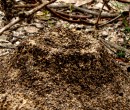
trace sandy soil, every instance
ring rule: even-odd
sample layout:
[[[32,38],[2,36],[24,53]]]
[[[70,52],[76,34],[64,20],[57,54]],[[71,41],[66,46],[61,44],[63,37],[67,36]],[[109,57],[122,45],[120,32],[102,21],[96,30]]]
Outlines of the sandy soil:
[[[39,36],[31,37],[23,41],[20,46],[10,54],[6,56],[0,58],[1,62],[0,63],[0,110],[130,110],[130,90],[129,73],[123,71],[120,66],[116,64],[113,56],[109,54],[103,45],[97,40],[93,38],[91,33],[82,33],[78,31],[71,30],[60,27],[48,30],[44,32],[41,32]]]

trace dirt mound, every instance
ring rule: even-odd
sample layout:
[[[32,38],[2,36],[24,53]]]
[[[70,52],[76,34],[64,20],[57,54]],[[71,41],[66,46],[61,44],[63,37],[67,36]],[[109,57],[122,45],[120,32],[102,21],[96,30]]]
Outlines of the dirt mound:
[[[115,64],[113,58],[100,43],[96,40],[90,35],[67,29],[61,28],[55,28],[46,32],[42,32],[40,36],[32,37],[28,38],[28,40],[23,42],[15,51],[12,55],[1,60],[1,68],[2,66],[0,77],[0,98],[1,100],[0,105],[0,109],[13,110],[15,109],[20,110],[111,110],[109,109],[118,110],[129,110],[129,90],[129,83],[123,72],[120,67]]]

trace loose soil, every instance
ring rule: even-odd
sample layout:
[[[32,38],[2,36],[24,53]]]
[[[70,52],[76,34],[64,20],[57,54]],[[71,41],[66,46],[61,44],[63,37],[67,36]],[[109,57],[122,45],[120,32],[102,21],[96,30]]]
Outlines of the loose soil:
[[[129,77],[128,73],[124,72],[120,66],[116,64],[113,56],[107,52],[107,50],[99,41],[95,39],[91,33],[85,33],[68,29],[61,27],[56,27],[49,30],[42,31],[39,35],[34,37],[30,37],[22,42],[13,52],[6,56],[0,58],[1,62],[0,63],[0,110],[130,110],[130,88]]]

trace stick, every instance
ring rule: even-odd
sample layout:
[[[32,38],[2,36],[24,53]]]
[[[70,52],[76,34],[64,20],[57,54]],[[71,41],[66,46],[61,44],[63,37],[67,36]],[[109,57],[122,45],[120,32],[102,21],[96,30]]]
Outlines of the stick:
[[[87,9],[75,6],[73,6],[73,8],[79,11],[91,14],[97,16],[100,14],[98,12]],[[102,14],[101,12],[101,18],[112,18],[118,16],[118,13],[112,14],[103,12]],[[69,6],[70,5],[58,4],[60,5],[51,4],[47,6],[50,8],[68,8]]]
[[[97,16],[99,15],[99,13],[95,11],[83,8],[75,6],[73,6],[73,8],[79,11],[91,14]],[[69,5],[63,4],[51,4],[47,6],[50,8],[69,8]],[[101,15],[101,18],[108,18],[106,17],[111,18],[115,17],[119,14],[118,13],[112,14],[108,13],[104,13],[104,11]],[[16,5],[13,7],[18,8],[30,8],[35,6],[36,5],[37,7],[37,4],[32,4],[34,5]]]
[[[105,2],[104,2],[102,7],[98,16],[97,21],[95,24],[95,27],[98,28],[98,23],[101,17],[101,14],[103,9],[105,5]]]
[[[45,2],[40,5],[29,11],[26,11],[22,14],[25,14],[25,17],[27,17],[33,14],[38,11],[42,8],[49,4],[50,4],[56,1],[57,0],[52,0],[52,1],[48,3],[49,2]],[[6,30],[8,29],[15,24],[21,21],[22,20],[24,19],[21,17],[17,17],[14,19],[12,19],[12,21],[4,27],[1,29],[0,30],[0,35]]]
[[[114,43],[107,41],[103,40],[105,39],[100,38],[99,39],[102,43],[108,47],[107,45],[108,45],[112,48],[116,49],[117,50],[121,50],[125,51],[129,56],[130,54],[130,50],[127,49]]]

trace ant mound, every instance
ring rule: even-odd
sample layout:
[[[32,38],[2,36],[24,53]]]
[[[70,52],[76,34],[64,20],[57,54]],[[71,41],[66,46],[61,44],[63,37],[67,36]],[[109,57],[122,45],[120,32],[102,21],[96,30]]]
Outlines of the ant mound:
[[[129,107],[130,95],[130,88],[128,78],[124,72],[115,62],[113,56],[109,54],[105,48],[98,40],[94,39],[90,33],[89,34],[62,28],[54,28],[46,32],[42,32],[39,36],[29,38],[22,42],[13,53],[1,59],[0,82],[0,109],[13,110],[15,109],[20,110],[111,110],[109,109],[118,110],[126,110],[130,109]]]

